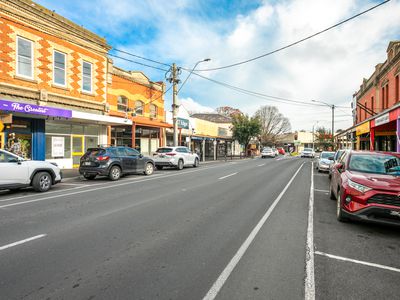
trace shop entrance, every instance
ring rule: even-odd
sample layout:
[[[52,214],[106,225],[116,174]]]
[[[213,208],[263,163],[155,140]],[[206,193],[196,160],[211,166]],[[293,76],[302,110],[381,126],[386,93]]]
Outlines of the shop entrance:
[[[84,154],[85,149],[84,140],[84,136],[82,135],[72,135],[72,154],[73,164],[73,168],[78,168],[80,163],[80,159]]]

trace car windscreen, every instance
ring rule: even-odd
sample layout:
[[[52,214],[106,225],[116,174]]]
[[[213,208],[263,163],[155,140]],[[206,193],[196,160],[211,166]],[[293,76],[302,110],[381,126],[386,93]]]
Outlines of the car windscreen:
[[[304,148],[304,151],[308,152],[312,152],[312,149],[310,148]]]
[[[96,156],[96,157],[99,156],[104,155],[106,152],[106,150],[101,148],[90,148],[86,151],[85,155],[88,156],[93,156],[91,157]]]
[[[355,155],[353,154],[350,159],[349,166],[349,170],[367,173],[381,174],[396,175],[400,175],[400,160],[398,157],[391,155]]]
[[[322,152],[321,154],[321,158],[323,159],[327,159],[331,157],[333,158],[335,153],[333,152]]]
[[[168,153],[173,151],[173,149],[171,148],[160,148],[155,152],[160,153]]]

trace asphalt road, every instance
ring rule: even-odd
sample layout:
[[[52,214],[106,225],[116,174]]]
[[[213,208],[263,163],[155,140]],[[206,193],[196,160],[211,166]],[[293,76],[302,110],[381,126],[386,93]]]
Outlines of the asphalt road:
[[[257,159],[202,165],[198,168],[187,168],[182,171],[162,170],[149,177],[137,175],[126,177],[116,183],[101,179],[90,182],[77,179],[68,180],[54,187],[49,193],[37,194],[28,190],[19,193],[0,193],[0,299],[303,299],[316,293],[316,299],[337,299],[396,298],[400,291],[399,255],[400,243],[398,229],[374,225],[338,223],[335,219],[335,203],[325,194],[327,175],[313,174],[311,160],[287,157],[278,159]],[[343,260],[343,257],[377,264],[379,267]],[[315,220],[309,227],[309,217],[310,212]],[[315,189],[309,196],[312,181]],[[305,280],[312,284],[305,289]],[[315,201],[309,211],[310,199]]]

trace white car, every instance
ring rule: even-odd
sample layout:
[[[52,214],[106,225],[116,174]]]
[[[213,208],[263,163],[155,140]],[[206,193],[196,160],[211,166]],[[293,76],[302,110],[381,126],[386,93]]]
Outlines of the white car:
[[[334,159],[335,153],[336,152],[333,152],[323,151],[320,156],[318,160],[316,168],[317,168],[318,172],[325,171],[329,171]]]
[[[270,148],[264,148],[261,153],[261,158],[272,157],[273,159],[276,155],[274,151]]]
[[[61,170],[54,164],[44,161],[25,160],[25,159],[5,150],[0,149],[0,189],[16,190],[17,189],[32,186],[36,191],[41,192],[48,191],[51,187],[53,185],[60,182],[62,178]]]
[[[177,168],[178,170],[182,170],[184,166],[188,166],[199,167],[199,158],[197,154],[191,152],[187,147],[180,146],[178,147],[164,147],[158,148],[156,152],[153,154],[153,158],[155,165],[157,169],[161,169],[168,166]]]
[[[315,153],[313,149],[311,148],[304,148],[304,149],[301,153],[301,157],[308,157],[313,158],[315,157]]]

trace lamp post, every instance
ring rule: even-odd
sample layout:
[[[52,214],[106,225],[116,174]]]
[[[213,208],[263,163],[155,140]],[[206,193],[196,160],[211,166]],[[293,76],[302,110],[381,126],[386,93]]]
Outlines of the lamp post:
[[[311,100],[312,102],[316,102],[321,103],[331,108],[332,112],[332,150],[336,149],[335,148],[334,137],[334,114],[335,106],[334,104],[330,104],[322,101],[315,100]]]
[[[177,98],[178,94],[194,71],[198,64],[212,60],[209,58],[207,58],[197,62],[196,63],[184,81],[179,89],[177,91],[177,84],[179,83],[179,79],[177,78],[179,71],[180,68],[176,67],[175,63],[173,64],[172,69],[172,77],[171,81],[173,82],[173,102],[172,106],[173,116],[173,145],[176,146],[178,145],[178,123],[177,121],[179,106],[177,102]]]

